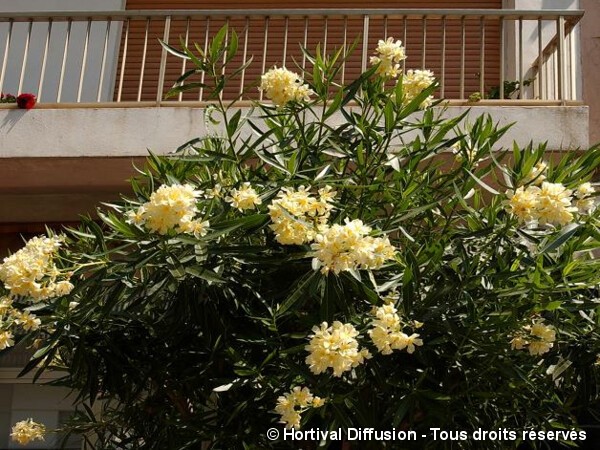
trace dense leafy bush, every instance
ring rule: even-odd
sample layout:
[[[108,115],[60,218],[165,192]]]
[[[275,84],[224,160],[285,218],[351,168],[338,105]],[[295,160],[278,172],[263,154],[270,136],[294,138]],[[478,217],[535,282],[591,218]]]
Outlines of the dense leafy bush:
[[[26,370],[65,370],[59,384],[73,388],[80,395],[71,430],[84,433],[93,448],[170,449],[199,448],[202,441],[214,448],[291,447],[289,442],[270,442],[264,434],[272,426],[329,429],[356,427],[426,431],[435,426],[444,430],[551,429],[577,428],[577,417],[598,407],[598,262],[594,257],[600,236],[591,178],[600,161],[598,148],[557,158],[544,153],[544,145],[500,151],[496,143],[505,132],[485,116],[466,124],[464,116],[447,119],[441,106],[430,108],[436,86],[429,71],[398,72],[405,53],[397,41],[381,41],[371,68],[345,87],[336,83],[347,49],[328,55],[306,53],[312,68],[301,75],[275,68],[263,76],[261,89],[274,103],[257,103],[250,112],[220,97],[233,71],[222,71],[237,50],[234,32],[225,46],[223,29],[205,54],[168,48],[196,65],[172,92],[198,87],[213,91],[205,117],[214,130],[165,157],[150,155],[148,165],[132,183],[134,196],[100,210],[101,225],[89,219],[61,236],[35,241],[0,265],[6,293],[3,310],[4,348],[17,334],[39,348]],[[507,442],[444,442],[421,439],[405,447],[501,447]],[[208,84],[186,83],[202,71]],[[381,447],[382,443],[360,443],[354,448]]]

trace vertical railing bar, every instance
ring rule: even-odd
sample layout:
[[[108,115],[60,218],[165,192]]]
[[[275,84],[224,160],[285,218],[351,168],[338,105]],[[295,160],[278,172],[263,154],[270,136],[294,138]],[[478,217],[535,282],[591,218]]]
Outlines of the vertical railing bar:
[[[230,17],[226,17],[226,28],[224,44],[226,50],[228,47],[229,42]],[[223,55],[221,75],[223,78],[225,75],[225,65],[227,57],[227,52],[224,52]],[[219,99],[223,100],[223,89],[221,89],[219,93]]]
[[[191,17],[188,16],[186,19],[186,23],[185,44],[184,44],[187,49],[189,42],[189,36]],[[187,60],[186,58],[182,58],[182,63],[181,76],[185,75],[187,64]],[[180,103],[183,99],[183,92],[179,92],[178,96],[178,100]]]
[[[87,57],[89,42],[89,38],[91,26],[91,19],[88,19],[88,22],[86,30],[86,35],[84,44],[84,48],[82,58],[82,65],[80,73],[80,77],[77,94],[77,103],[81,102],[81,97],[83,85],[83,81],[85,77],[86,65],[87,61]]]
[[[156,102],[157,106],[160,106],[162,99],[164,86],[166,67],[167,53],[166,49],[162,47],[161,57],[159,69],[159,76],[156,97]],[[163,42],[168,44],[170,35],[171,15],[165,17],[165,21],[163,33]]]
[[[224,39],[225,44],[225,48],[228,48],[229,40],[230,19],[230,17],[226,17],[226,26],[225,41]],[[225,65],[227,58],[227,54],[225,51],[223,54],[223,61],[222,59],[223,65],[221,75],[225,75]]]
[[[388,17],[386,14],[384,17],[384,35],[383,33],[384,39],[387,39],[388,35]]]
[[[10,48],[11,41],[12,39],[13,19],[9,19],[9,27],[5,44],[4,55],[2,64],[2,68],[0,74],[0,91],[3,91],[3,86],[8,60]]]
[[[143,50],[141,70],[139,80],[137,100],[139,103],[141,100],[142,93],[143,87],[143,81],[145,70],[147,51],[148,38],[150,22],[150,16],[146,20],[145,34]]]
[[[308,30],[308,20],[309,20],[308,16],[304,16],[304,27],[303,46],[305,50],[307,48]],[[302,69],[305,70],[306,66],[306,56],[304,52],[303,51],[302,64]]]
[[[208,51],[209,34],[210,24],[210,16],[206,16],[206,28],[205,35],[204,50],[204,54],[206,55]],[[199,97],[199,101],[203,101],[203,97],[204,87],[200,87]],[[205,71],[202,71],[201,76],[201,84],[204,84],[205,78]]]
[[[361,59],[361,71],[364,72],[367,66],[368,48],[369,44],[368,39],[369,41],[369,23],[370,17],[367,15],[363,15],[363,41]]]
[[[461,18],[461,50],[460,73],[460,99],[464,99],[465,83],[465,51],[466,43],[465,41],[466,37],[466,33],[465,22],[466,17],[463,15]]]
[[[328,29],[328,16],[324,16],[325,23],[324,30],[324,36],[323,51],[323,55],[324,57],[327,53],[327,49]]]
[[[500,59],[500,99],[504,99],[504,94],[505,94],[504,90],[505,70],[505,57],[506,53],[505,48],[505,21],[501,16],[500,21],[500,50],[501,54]]]
[[[402,41],[404,48],[407,48],[407,26],[408,28],[407,20],[407,16],[403,16],[403,36]],[[406,60],[405,58],[402,62],[402,70],[404,74],[406,67]]]
[[[518,20],[519,52],[519,96],[522,100],[524,97],[524,88],[523,84],[524,78],[523,74],[524,70],[523,51],[523,19],[521,16]]]
[[[441,56],[441,80],[440,84],[441,84],[440,88],[441,90],[440,94],[443,99],[445,95],[445,81],[446,59],[446,16],[442,16],[442,49]]]
[[[10,50],[10,43],[12,39],[13,18],[8,21],[8,33],[6,36],[6,43],[4,46],[4,58],[2,61],[2,71],[0,74],[0,92],[4,86],[4,77],[6,74],[6,66],[8,63],[8,53]]]
[[[244,37],[244,46],[243,51],[242,64],[246,64],[247,52],[247,48],[249,32],[249,17],[246,17]],[[240,87],[239,94],[242,95],[244,88],[245,73],[246,69],[244,68],[242,71],[240,81]]]
[[[19,94],[23,92],[22,91],[24,80],[25,72],[28,60],[29,46],[31,38],[31,34],[32,30],[33,20],[29,20],[28,31],[25,43],[23,60],[22,63],[20,76],[19,81],[18,89],[17,93]]]
[[[51,34],[53,25],[53,19],[49,17],[48,25],[48,29],[45,42],[44,51],[42,59],[42,63],[40,71],[40,80],[39,78],[37,97],[38,102],[41,102],[43,93],[43,84],[45,76],[49,46],[51,38]]]
[[[346,51],[347,41],[347,27],[348,17],[344,16],[343,37],[343,44],[344,52]],[[343,86],[345,81],[345,80],[346,58],[344,58],[342,62],[341,83]]]
[[[556,53],[552,53],[552,71],[554,78],[554,99],[556,100],[560,100],[559,96],[558,85],[559,70],[557,62],[558,57],[557,59]]]
[[[485,18],[483,15],[480,19],[480,37],[481,41],[480,46],[480,68],[479,72],[480,82],[479,84],[480,94],[483,98],[485,86],[485,41],[486,37],[485,28]]]
[[[112,22],[111,18],[108,18],[107,22],[105,38],[103,50],[101,66],[100,73],[97,96],[97,102],[101,102],[101,96],[104,78],[104,74],[105,70],[107,54],[108,50],[108,45],[111,27]]]
[[[124,78],[125,67],[127,55],[128,47],[128,41],[129,33],[130,21],[129,17],[126,22],[125,36],[123,46],[123,53],[119,78],[119,84],[117,96],[117,102],[121,102],[123,84]]]
[[[570,90],[570,100],[577,100],[577,79],[575,55],[575,39],[573,33],[574,30],[570,30],[572,31],[567,35],[569,40],[569,59],[568,57],[570,72],[569,70],[570,76],[569,80]]]
[[[287,53],[288,36],[289,18],[287,15],[285,18],[285,20],[284,37],[282,63],[283,66],[286,67]]]
[[[422,55],[421,68],[424,69],[426,68],[426,51],[427,29],[427,16],[423,16],[422,21]]]
[[[268,43],[268,32],[270,17],[265,15],[264,34],[263,54],[262,57],[262,67],[261,74],[264,74],[266,69],[266,62]],[[263,90],[260,90],[259,96],[259,100],[262,101],[263,99]]]
[[[542,73],[544,65],[543,54],[543,46],[542,23],[542,19],[538,18],[537,34],[538,44],[538,84],[537,82],[538,88],[538,99],[542,100],[544,96],[543,85],[543,73]]]
[[[68,49],[69,45],[71,29],[72,25],[72,18],[69,18],[67,27],[65,43],[64,48],[60,74],[57,95],[57,103],[60,103],[61,98],[65,72],[68,53]]]
[[[565,20],[564,16],[560,16],[557,20],[558,48],[557,47],[558,66],[557,70],[558,74],[558,100],[563,101],[564,103],[565,97],[564,99],[565,94],[564,77],[565,73],[564,71],[565,49],[564,41],[565,37]]]

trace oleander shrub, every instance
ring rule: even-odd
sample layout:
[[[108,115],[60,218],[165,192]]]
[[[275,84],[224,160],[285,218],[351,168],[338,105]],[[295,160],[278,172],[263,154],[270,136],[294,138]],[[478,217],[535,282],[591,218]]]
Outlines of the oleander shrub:
[[[368,69],[348,85],[338,84],[340,70],[352,47],[329,55],[306,51],[307,71],[272,68],[259,81],[265,100],[246,110],[219,95],[238,71],[226,69],[238,47],[235,33],[222,30],[214,38],[207,53],[166,48],[195,64],[170,93],[201,87],[210,91],[211,104],[206,109],[207,133],[166,156],[149,155],[147,165],[131,183],[134,194],[98,210],[99,221],[83,218],[80,227],[33,240],[0,265],[2,288],[0,350],[20,341],[37,349],[25,372],[64,371],[56,384],[75,390],[77,411],[67,429],[83,435],[90,449],[152,449],[245,448],[316,448],[320,442],[269,441],[265,434],[269,427],[332,430],[356,427],[427,432],[432,428],[447,430],[579,430],[579,419],[598,411],[599,300],[599,218],[592,178],[600,162],[598,147],[551,158],[540,144],[502,149],[497,142],[507,130],[487,118],[445,117],[443,104],[433,98],[437,85],[430,71],[400,69],[405,53],[398,40],[380,41]],[[520,442],[421,440],[403,443],[403,448],[515,448]],[[349,442],[355,448],[383,448],[382,442]],[[204,72],[207,85],[194,80]],[[339,443],[323,442],[322,447],[336,448]]]

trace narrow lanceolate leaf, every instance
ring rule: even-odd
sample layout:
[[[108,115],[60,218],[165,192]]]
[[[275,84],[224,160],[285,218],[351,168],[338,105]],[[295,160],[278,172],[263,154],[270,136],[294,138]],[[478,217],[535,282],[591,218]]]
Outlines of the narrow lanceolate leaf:
[[[465,169],[474,180],[483,188],[489,192],[495,195],[500,195],[500,193],[471,172],[467,169]]]
[[[311,272],[304,277],[296,286],[296,287],[293,291],[286,299],[277,309],[275,313],[277,317],[282,315],[291,308],[305,295],[314,279],[318,276],[318,272]]]
[[[550,253],[557,249],[575,235],[581,226],[581,224],[572,223],[565,226],[554,239],[552,239],[544,245],[542,247],[539,251],[541,254],[546,253]]]
[[[169,53],[177,57],[184,59],[189,60],[190,58],[186,53],[179,50],[161,40],[159,40],[160,43],[163,48]]]

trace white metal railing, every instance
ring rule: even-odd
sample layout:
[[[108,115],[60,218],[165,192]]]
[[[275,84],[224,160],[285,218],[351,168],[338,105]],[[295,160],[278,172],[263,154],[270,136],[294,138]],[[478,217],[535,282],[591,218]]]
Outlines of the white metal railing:
[[[439,96],[452,99],[467,99],[474,92],[500,99],[514,98],[563,102],[580,99],[580,91],[576,26],[583,14],[581,10],[531,10],[449,9],[280,9],[276,10],[171,10],[41,13],[0,13],[0,91],[13,93],[34,92],[42,103],[163,103],[165,93],[178,77],[190,68],[189,62],[174,57],[159,46],[159,39],[177,46],[180,39],[205,49],[211,36],[225,23],[237,31],[240,38],[238,63],[254,55],[253,63],[239,75],[236,86],[231,86],[224,94],[235,98],[273,64],[306,68],[307,61],[299,49],[300,45],[313,49],[318,42],[324,52],[357,40],[356,54],[343,64],[339,81],[343,83],[369,65],[369,58],[378,40],[390,36],[404,41],[409,57],[404,67],[433,69],[440,82]],[[165,103],[209,100],[203,89],[196,93],[183,93]],[[258,98],[261,94],[255,89],[245,94],[247,98]]]

